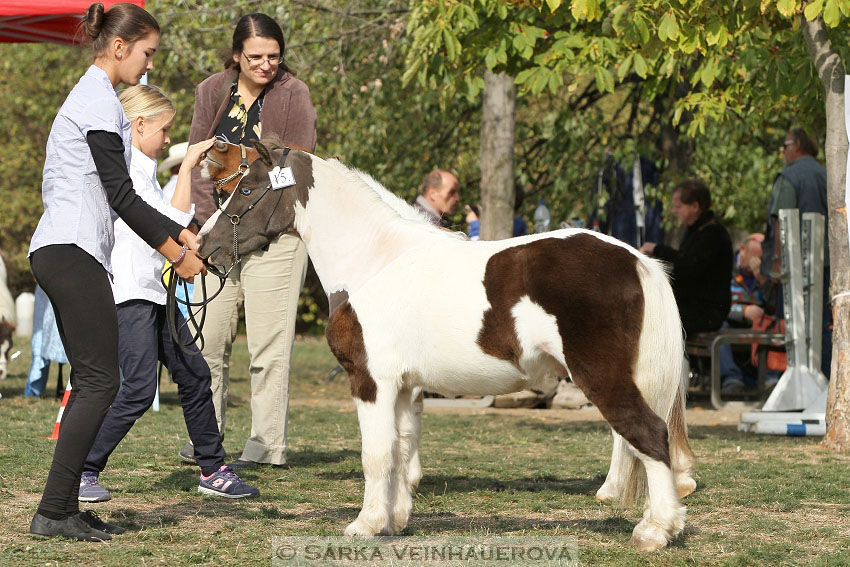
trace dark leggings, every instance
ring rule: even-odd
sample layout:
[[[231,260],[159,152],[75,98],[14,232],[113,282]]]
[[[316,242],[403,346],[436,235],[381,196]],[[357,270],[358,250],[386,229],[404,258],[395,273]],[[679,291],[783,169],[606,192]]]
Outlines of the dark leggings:
[[[62,418],[59,436],[38,513],[56,519],[77,513],[80,476],[87,456],[111,403],[115,397],[120,385],[118,354],[118,322],[109,277],[103,266],[89,254],[75,245],[61,244],[37,249],[30,257],[33,274],[50,300],[55,312],[59,333],[71,366],[70,381],[72,390]]]

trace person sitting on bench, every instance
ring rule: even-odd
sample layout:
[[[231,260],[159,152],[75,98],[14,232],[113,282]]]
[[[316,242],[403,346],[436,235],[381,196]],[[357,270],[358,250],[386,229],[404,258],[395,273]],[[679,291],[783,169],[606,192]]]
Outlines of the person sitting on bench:
[[[641,252],[672,264],[672,284],[684,328],[687,335],[703,332],[717,331],[726,319],[731,303],[729,284],[732,274],[733,255],[731,241],[728,231],[718,220],[711,209],[711,198],[709,189],[702,180],[692,179],[683,182],[674,187],[672,195],[672,211],[680,225],[688,227],[678,249],[651,242],[644,243],[640,248]]]

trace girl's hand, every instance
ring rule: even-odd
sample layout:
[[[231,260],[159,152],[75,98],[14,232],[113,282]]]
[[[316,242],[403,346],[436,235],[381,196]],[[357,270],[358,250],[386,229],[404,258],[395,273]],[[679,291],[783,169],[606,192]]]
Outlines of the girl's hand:
[[[185,157],[181,165],[181,170],[185,167],[189,170],[199,165],[208,150],[212,147],[216,140],[216,138],[214,137],[189,146]]]
[[[178,276],[182,279],[190,283],[194,282],[194,276],[198,274],[202,274],[206,275],[207,271],[206,266],[195,250],[191,250],[187,249],[183,258],[173,266]]]
[[[182,230],[178,237],[178,242],[183,245],[185,245],[187,249],[193,250],[197,250],[197,239],[195,234],[187,228]]]

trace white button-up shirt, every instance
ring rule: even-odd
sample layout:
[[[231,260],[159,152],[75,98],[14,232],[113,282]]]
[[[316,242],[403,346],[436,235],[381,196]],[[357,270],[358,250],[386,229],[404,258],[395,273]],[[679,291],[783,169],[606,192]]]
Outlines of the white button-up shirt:
[[[111,257],[114,272],[113,293],[116,305],[132,299],[141,299],[164,305],[166,297],[165,289],[160,281],[165,260],[163,256],[153,249],[131,230],[123,220],[118,219],[115,223],[115,242]],[[194,203],[188,212],[184,212],[170,205],[171,194],[166,196],[156,178],[157,162],[133,146],[130,174],[136,193],[149,205],[182,226],[188,226],[194,214]]]
[[[112,273],[110,256],[114,241],[113,224],[117,216],[110,207],[86,139],[88,132],[101,130],[118,134],[124,142],[126,163],[130,165],[131,127],[106,73],[93,64],[68,95],[53,123],[47,143],[42,188],[44,212],[38,224],[29,248],[30,254],[42,247],[55,244],[75,244],[99,261],[108,272]]]

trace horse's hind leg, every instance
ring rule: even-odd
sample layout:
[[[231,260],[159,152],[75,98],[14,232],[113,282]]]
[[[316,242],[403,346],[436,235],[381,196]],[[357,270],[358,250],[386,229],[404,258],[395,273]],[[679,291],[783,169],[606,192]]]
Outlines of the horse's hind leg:
[[[408,436],[409,456],[407,467],[407,479],[411,492],[417,488],[422,477],[422,472],[419,455],[419,442],[421,434],[421,419],[424,405],[423,400],[423,391],[419,388],[414,388],[411,394],[413,416],[411,422],[410,432]]]
[[[612,427],[624,440],[630,452],[630,458],[639,458],[646,472],[648,493],[646,514],[634,530],[630,543],[640,550],[650,551],[662,548],[684,528],[685,508],[680,504],[675,487],[668,442],[667,424],[647,404],[637,387],[631,379],[619,381],[619,388],[612,390],[597,389],[589,383],[574,372],[574,378],[586,391],[589,397]],[[634,478],[624,479],[625,483],[636,482]],[[627,469],[618,466],[619,471]],[[626,457],[621,451],[620,458]],[[630,467],[634,475],[635,467]],[[624,376],[631,376],[627,371]]]
[[[377,535],[393,535],[390,520],[395,497],[393,476],[397,461],[398,441],[395,413],[397,391],[382,383],[377,389],[377,394],[374,403],[355,398],[362,438],[362,463],[365,480],[363,506],[356,520],[347,526],[344,533],[348,535],[372,536]]]
[[[625,482],[623,467],[630,457],[628,443],[617,432],[612,429],[613,441],[612,457],[608,473],[605,481],[602,486],[596,493],[596,499],[601,502],[608,501],[614,501],[622,499]]]
[[[412,499],[411,474],[413,474],[417,485],[421,476],[418,457],[418,443],[421,426],[421,414],[422,402],[419,400],[419,412],[416,411],[415,395],[421,396],[421,391],[404,388],[400,391],[395,403],[395,416],[398,433],[397,452],[391,489],[394,493],[390,522],[391,534],[399,534],[407,525],[412,507]],[[416,470],[411,472],[410,467],[415,464]]]

